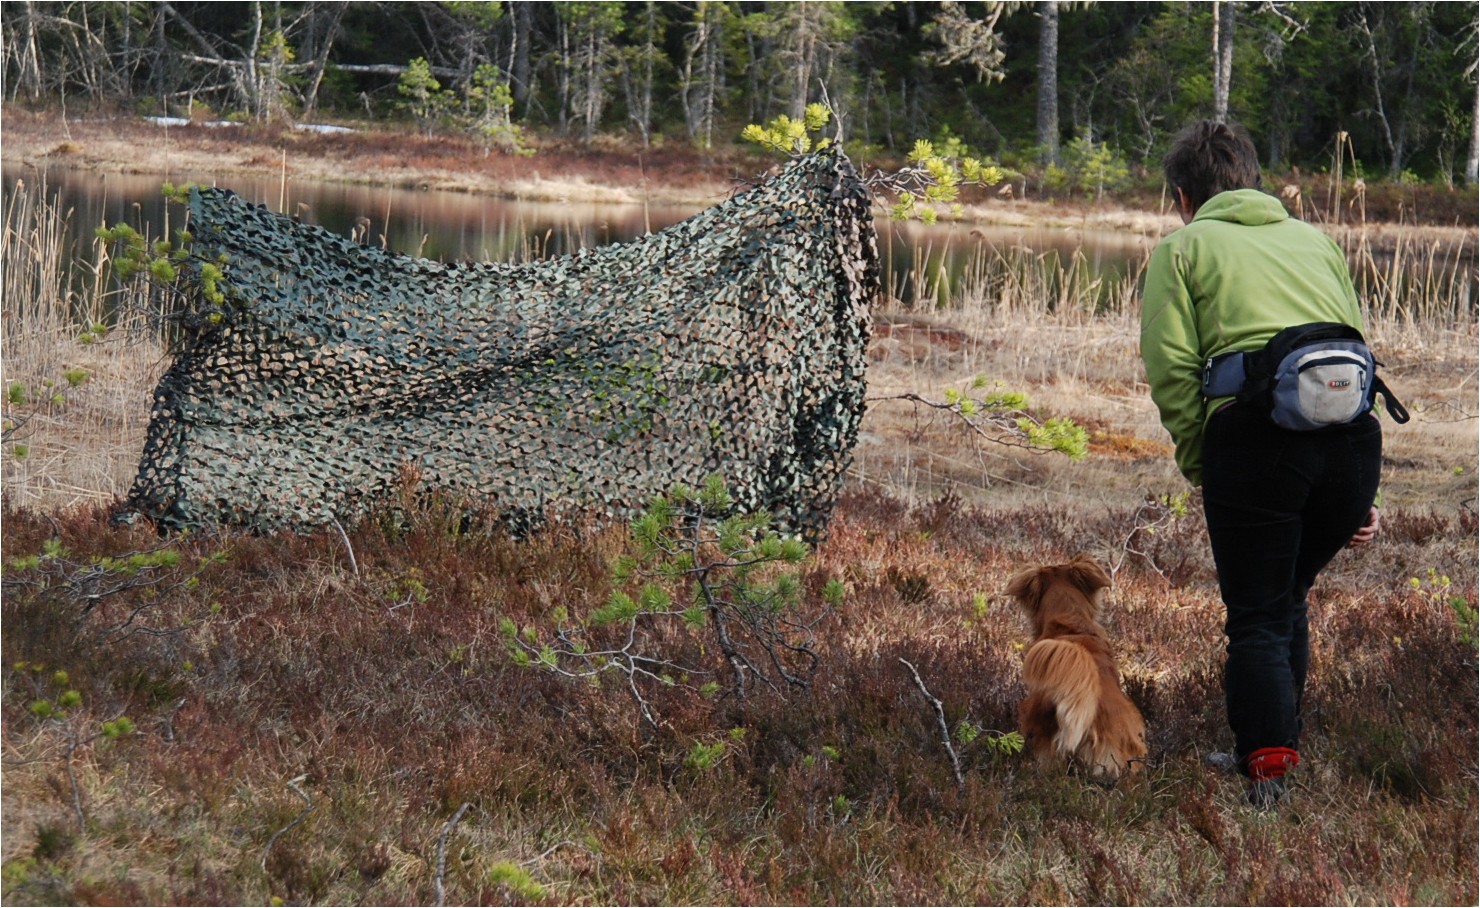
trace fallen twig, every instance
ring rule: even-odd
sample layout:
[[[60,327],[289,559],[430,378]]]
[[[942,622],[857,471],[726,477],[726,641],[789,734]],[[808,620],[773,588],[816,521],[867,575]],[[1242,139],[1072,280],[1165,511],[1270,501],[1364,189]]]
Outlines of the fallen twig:
[[[303,799],[307,806],[295,819],[272,835],[264,847],[261,858],[261,866],[264,872],[267,873],[267,858],[275,842],[284,834],[298,825],[314,810],[316,806],[309,795],[300,787],[300,783],[306,780],[307,775],[301,775],[288,781],[287,787]]]
[[[345,530],[338,520],[331,517],[331,524],[337,530],[347,552],[354,576],[358,579],[360,572],[355,554],[349,538]]]
[[[952,742],[942,702],[930,692],[913,664],[901,657],[899,662],[908,668],[917,687],[934,709],[943,744],[950,758],[958,789],[964,791],[965,781],[959,758]]]
[[[438,838],[436,853],[436,868],[435,885],[436,899],[435,904],[440,907],[445,904],[445,886],[444,882],[447,839],[470,806],[470,802],[463,802],[454,814],[444,825]]]

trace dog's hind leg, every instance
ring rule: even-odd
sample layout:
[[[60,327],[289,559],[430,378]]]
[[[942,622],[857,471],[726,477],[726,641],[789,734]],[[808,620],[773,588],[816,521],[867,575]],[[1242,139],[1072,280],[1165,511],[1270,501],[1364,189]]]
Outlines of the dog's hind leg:
[[[1098,720],[1092,757],[1095,773],[1115,777],[1127,772],[1134,773],[1139,771],[1147,754],[1144,720],[1133,703],[1117,690],[1106,695]]]
[[[1045,768],[1059,761],[1055,745],[1058,729],[1055,703],[1042,692],[1030,693],[1019,707],[1018,728],[1024,739],[1024,746],[1035,759],[1040,768]]]

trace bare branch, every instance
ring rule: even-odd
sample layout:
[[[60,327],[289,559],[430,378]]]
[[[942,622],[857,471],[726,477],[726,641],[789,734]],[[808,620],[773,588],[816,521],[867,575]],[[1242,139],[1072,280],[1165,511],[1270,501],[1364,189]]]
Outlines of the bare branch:
[[[360,572],[353,548],[345,530],[339,521],[335,518],[331,517],[331,523],[337,531],[344,545],[348,555],[355,578],[360,578]]]
[[[909,670],[917,687],[933,708],[943,744],[950,758],[958,790],[964,790],[965,780],[958,755],[952,742],[942,702],[929,691],[915,666],[902,657],[897,660]]]
[[[441,906],[445,904],[445,886],[444,882],[446,857],[446,844],[451,833],[471,805],[470,802],[463,802],[454,814],[444,825],[438,837],[436,849],[436,872],[435,879],[436,905]]]
[[[1014,409],[998,409],[988,406],[964,407],[965,398],[953,401],[932,400],[911,391],[898,394],[869,397],[865,400],[869,403],[894,400],[908,401],[953,414],[972,431],[987,441],[1005,446],[1022,448],[1037,454],[1049,453],[1057,449],[1034,443],[1023,429],[1020,421],[1025,420],[1032,426],[1040,426],[1040,422],[1022,410]]]
[[[304,821],[316,806],[310,796],[300,787],[300,783],[306,780],[307,775],[301,775],[287,782],[287,787],[303,799],[307,806],[295,819],[272,835],[264,847],[260,861],[263,872],[267,873],[267,861],[269,853],[277,840],[284,834]]]

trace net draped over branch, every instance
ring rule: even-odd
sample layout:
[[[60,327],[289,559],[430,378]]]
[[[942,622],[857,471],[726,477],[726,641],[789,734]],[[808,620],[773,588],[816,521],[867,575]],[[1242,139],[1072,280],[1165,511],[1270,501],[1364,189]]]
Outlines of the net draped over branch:
[[[815,536],[823,530],[851,455],[864,405],[869,305],[879,288],[878,256],[868,195],[843,155],[824,153],[795,160],[777,176],[681,223],[634,241],[527,264],[447,264],[385,252],[244,202],[225,190],[192,189],[190,205],[196,258],[223,264],[226,299],[212,317],[193,318],[174,361],[157,388],[141,464],[126,507],[167,527],[222,524],[260,528],[303,527],[356,518],[394,492],[408,466],[427,485],[526,518],[578,511],[625,518],[678,481],[698,487],[710,474],[721,474],[741,511],[769,510],[782,526]]]

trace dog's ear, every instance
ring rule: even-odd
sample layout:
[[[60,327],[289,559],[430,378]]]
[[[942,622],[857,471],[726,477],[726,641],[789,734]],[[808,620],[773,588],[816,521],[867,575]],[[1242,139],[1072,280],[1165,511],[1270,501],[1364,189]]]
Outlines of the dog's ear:
[[[1036,604],[1042,595],[1042,568],[1032,568],[1019,572],[1010,579],[1006,590],[1007,594],[1013,597],[1025,608],[1030,608]]]
[[[1112,585],[1112,580],[1098,563],[1088,556],[1081,554],[1074,559],[1068,566],[1070,576],[1075,584],[1088,596],[1093,597],[1096,592]]]

